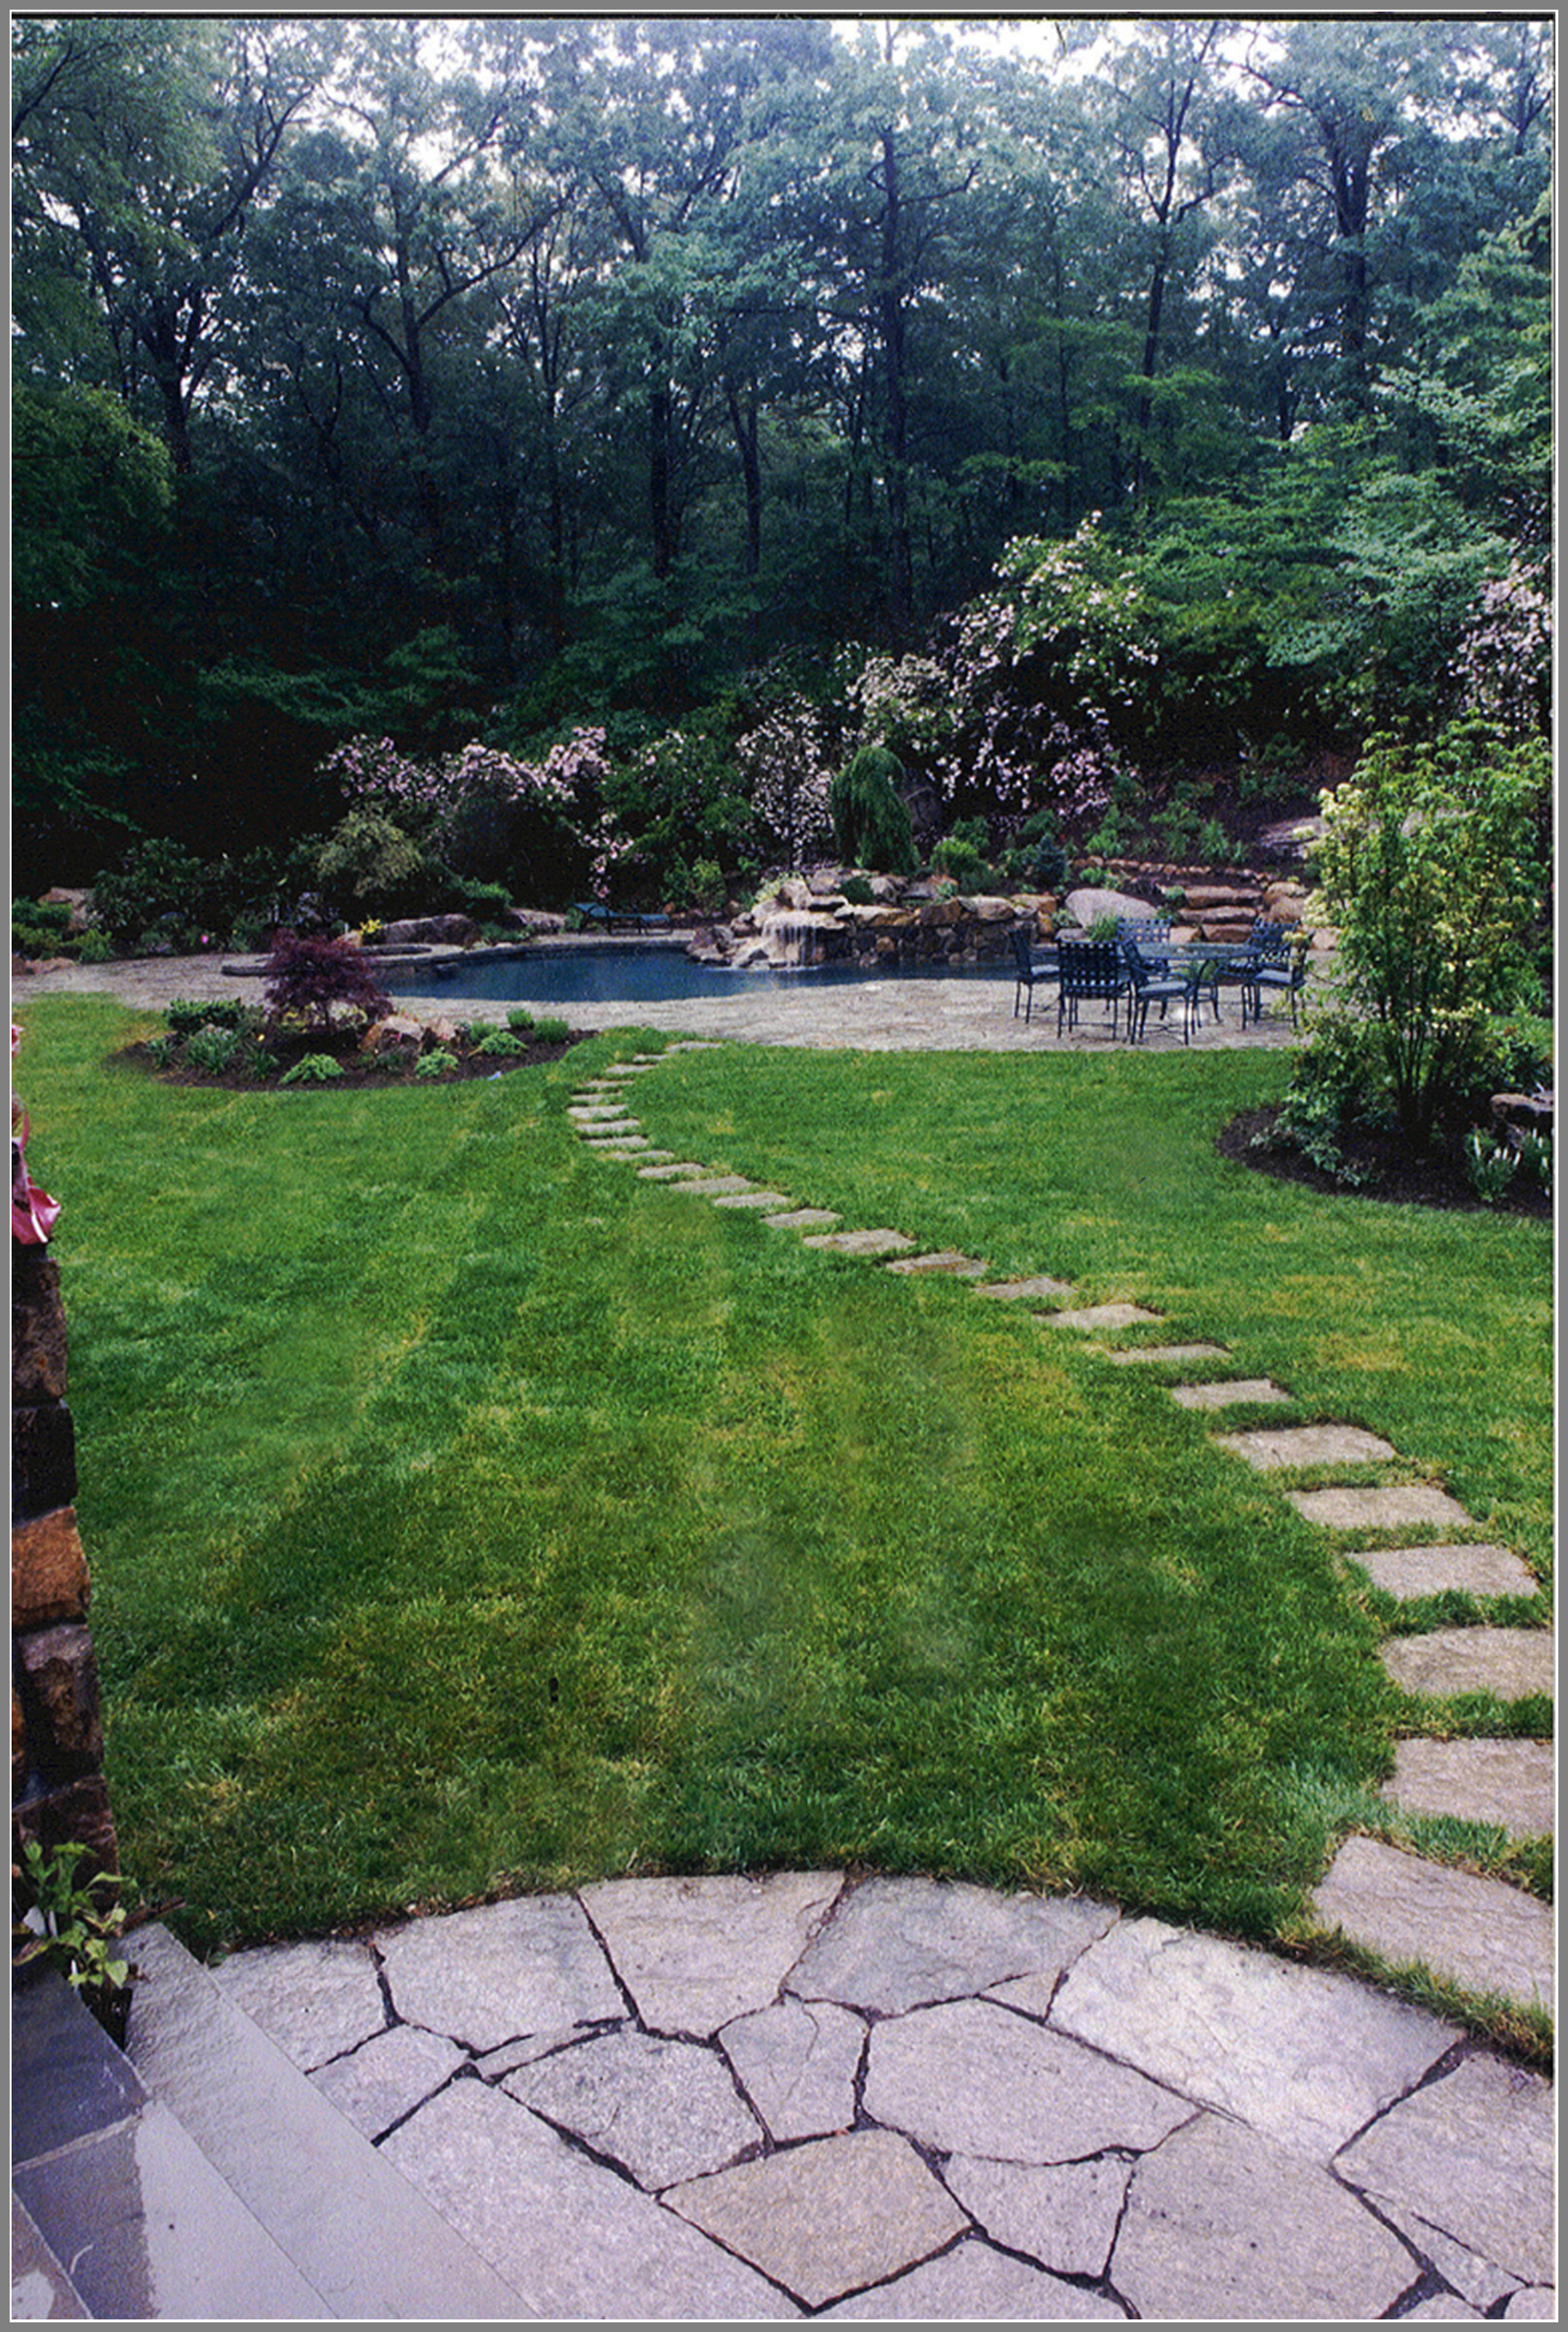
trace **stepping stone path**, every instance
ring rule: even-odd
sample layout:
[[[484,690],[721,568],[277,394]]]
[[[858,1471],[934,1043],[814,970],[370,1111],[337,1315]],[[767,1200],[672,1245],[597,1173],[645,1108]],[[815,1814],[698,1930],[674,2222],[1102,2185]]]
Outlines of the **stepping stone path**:
[[[1362,1835],[1348,1836],[1308,1902],[1318,1924],[1403,1967],[1418,1963],[1463,1989],[1550,2007],[1553,1999],[1553,1911],[1534,1895]],[[1449,1494],[1429,1484],[1354,1480],[1283,1493],[1306,1522],[1356,1539],[1342,1552],[1377,1588],[1402,1602],[1454,1590],[1479,1598],[1531,1598],[1539,1592],[1529,1569],[1512,1550],[1479,1542],[1474,1521]],[[657,1152],[637,1166],[639,1175],[723,1206],[754,1210],[769,1228],[800,1232],[811,1248],[868,1259],[893,1275],[949,1275],[993,1300],[1050,1305],[1036,1319],[1088,1336],[1158,1324],[1160,1314],[1130,1301],[1074,1307],[1074,1285],[1045,1274],[988,1279],[984,1261],[950,1249],[918,1252],[918,1242],[894,1228],[842,1229],[839,1214],[792,1204],[786,1194]],[[1551,1743],[1522,1739],[1441,1742],[1417,1736],[1401,1740],[1384,1799],[1414,1817],[1449,1816],[1527,1839],[1551,1831],[1554,1764]],[[1548,1630],[1480,1626],[1389,1637],[1380,1655],[1391,1685],[1415,1700],[1486,1691],[1503,1702],[1554,1693],[1554,1637]],[[828,2205],[804,2146],[784,2170],[768,2160],[703,2174],[670,2191],[673,2207],[744,2255],[754,2212],[812,2227]],[[1355,1424],[1323,1421],[1214,1435],[1214,1444],[1264,1472],[1409,1466],[1387,1440]],[[645,1075],[663,1056],[647,1055],[616,1064],[574,1096],[567,1115],[596,1155],[637,1157],[642,1127],[626,1111],[613,1081]],[[926,2190],[922,2163],[876,2135],[885,2152],[875,2170],[932,2249],[945,2242],[945,2198]],[[1291,1390],[1271,1379],[1205,1376],[1167,1387],[1174,1404],[1192,1413],[1293,1402]],[[1233,1359],[1226,1346],[1197,1342],[1095,1347],[1109,1362],[1203,1369]],[[1122,2183],[1114,2200],[1136,2240],[1140,2207],[1163,2225],[1173,2205]],[[1426,1546],[1378,1544],[1413,1528],[1471,1536]],[[1005,2168],[975,2149],[974,2179],[994,2183]],[[1224,2230],[1195,2222],[1187,2232],[1195,2244],[1224,2239]],[[841,2090],[828,2028],[823,2080]],[[935,2284],[928,2308],[918,2304],[911,2279],[911,2314],[943,2314]],[[965,2160],[965,2140],[949,2133],[953,2167]],[[955,2066],[979,2044],[966,2031]],[[808,2305],[822,2305],[822,2295],[795,2287]],[[712,1049],[692,1039],[668,1052]],[[1239,2159],[1233,2176],[1253,2176]]]

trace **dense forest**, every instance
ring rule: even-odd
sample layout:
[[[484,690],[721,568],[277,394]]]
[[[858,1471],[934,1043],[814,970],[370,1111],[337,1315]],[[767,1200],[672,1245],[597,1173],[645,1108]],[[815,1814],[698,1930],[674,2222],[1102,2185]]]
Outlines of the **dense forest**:
[[[826,779],[859,747],[891,749],[934,828],[979,818],[993,846],[1033,822],[1104,851],[1154,828],[1175,847],[1222,838],[1207,809],[1287,801],[1319,755],[1477,703],[1518,733],[1544,727],[1550,708],[1552,24],[1547,17],[1035,20],[1028,41],[951,19],[26,16],[13,16],[14,718],[18,886],[93,878],[141,837],[252,868],[307,838],[387,867],[400,837],[439,834],[448,864],[524,896],[596,878],[651,899],[801,853],[819,830]]]

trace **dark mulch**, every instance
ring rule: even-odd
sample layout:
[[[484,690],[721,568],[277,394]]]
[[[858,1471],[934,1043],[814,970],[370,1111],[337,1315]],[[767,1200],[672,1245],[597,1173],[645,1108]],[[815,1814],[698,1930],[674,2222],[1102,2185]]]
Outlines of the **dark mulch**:
[[[145,1042],[126,1047],[118,1057],[171,1084],[254,1091],[277,1089],[281,1076],[307,1053],[332,1051],[344,1073],[320,1084],[306,1079],[285,1091],[340,1091],[447,1084],[478,1079],[492,1079],[517,1069],[553,1062],[586,1039],[591,1031],[570,1031],[564,1039],[539,1043],[526,1036],[519,1039],[523,1049],[513,1055],[495,1056],[461,1050],[454,1066],[437,1077],[415,1077],[410,1060],[392,1065],[350,1049],[328,1048],[319,1043],[295,1045],[279,1050],[280,1069],[262,1080],[242,1071],[206,1074],[183,1065],[158,1070]]]
[[[1221,1132],[1216,1145],[1221,1155],[1263,1174],[1321,1192],[1456,1211],[1487,1211],[1551,1221],[1553,1210],[1551,1195],[1519,1175],[1504,1197],[1488,1209],[1470,1183],[1459,1149],[1414,1153],[1395,1134],[1366,1131],[1347,1136],[1341,1144],[1346,1163],[1362,1178],[1353,1185],[1337,1181],[1287,1143],[1272,1139],[1280,1105],[1273,1104],[1237,1113]]]

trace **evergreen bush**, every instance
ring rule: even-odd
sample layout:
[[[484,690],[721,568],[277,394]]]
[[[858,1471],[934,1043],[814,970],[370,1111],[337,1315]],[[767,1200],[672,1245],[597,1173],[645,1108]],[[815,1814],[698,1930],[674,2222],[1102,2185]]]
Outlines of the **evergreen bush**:
[[[897,757],[884,747],[863,747],[833,781],[828,795],[837,849],[843,863],[880,872],[905,874],[915,871],[916,858],[910,813],[897,789],[905,774]]]

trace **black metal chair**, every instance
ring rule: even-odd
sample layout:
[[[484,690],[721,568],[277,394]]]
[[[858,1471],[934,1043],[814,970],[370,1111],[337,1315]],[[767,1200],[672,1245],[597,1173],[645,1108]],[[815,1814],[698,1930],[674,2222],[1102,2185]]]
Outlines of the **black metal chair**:
[[[1244,974],[1244,1015],[1249,1012],[1254,1021],[1261,1018],[1263,991],[1268,990],[1288,995],[1292,1029],[1299,1026],[1298,1001],[1306,979],[1307,934],[1299,926],[1261,921],[1254,923],[1250,942],[1255,952]]]
[[[1165,1018],[1170,1000],[1180,1001],[1183,1006],[1183,1042],[1190,1043],[1192,1017],[1200,991],[1196,980],[1155,974],[1148,967],[1136,943],[1124,941],[1120,944],[1128,974],[1128,1041],[1138,1043],[1145,1026],[1149,1003],[1158,1001]]]
[[[1112,1007],[1112,1031],[1114,1035],[1121,998],[1129,992],[1130,978],[1121,949],[1115,943],[1106,941],[1058,942],[1059,980],[1058,1032],[1060,1036],[1064,1025],[1076,1028],[1079,1002],[1089,1001],[1108,1001]]]
[[[1169,970],[1169,956],[1162,951],[1169,947],[1171,926],[1169,919],[1153,917],[1143,918],[1118,918],[1116,927],[1118,944],[1130,943],[1137,947],[1146,968],[1158,977],[1168,976]]]
[[[1032,1000],[1032,987],[1037,979],[1043,976],[1043,970],[1034,960],[1032,939],[1027,925],[1021,924],[1013,926],[1010,937],[1015,963],[1015,993],[1013,1013],[1017,1017],[1020,993],[1026,998],[1026,1026],[1030,1025]]]

